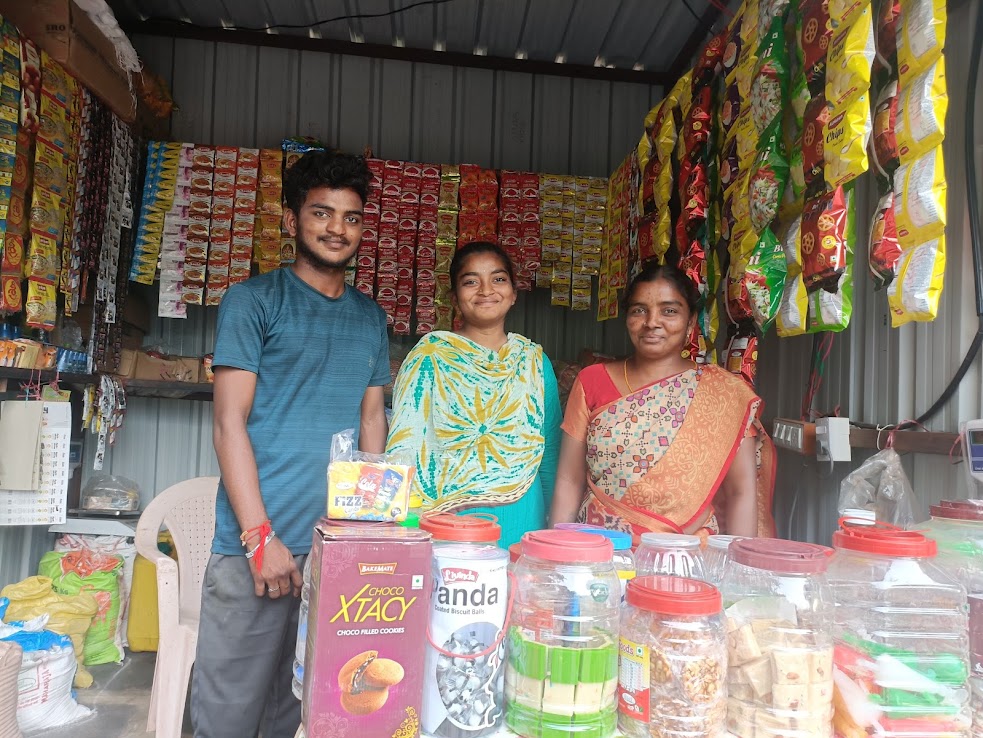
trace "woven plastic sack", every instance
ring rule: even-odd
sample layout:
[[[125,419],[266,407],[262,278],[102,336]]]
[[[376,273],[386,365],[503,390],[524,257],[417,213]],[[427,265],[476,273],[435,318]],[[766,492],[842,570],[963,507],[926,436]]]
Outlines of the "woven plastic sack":
[[[66,553],[50,552],[43,556],[39,565],[39,574],[50,577],[55,591],[61,594],[74,595],[84,591],[96,598],[98,609],[86,634],[83,650],[84,656],[83,661],[86,666],[121,662],[124,656],[121,629],[122,612],[119,580],[122,575],[123,563],[122,558],[116,555],[98,554],[85,549]]]
[[[84,688],[91,686],[93,678],[83,665],[83,648],[85,636],[98,609],[98,603],[92,595],[85,593],[69,596],[58,594],[53,590],[51,578],[35,576],[10,585],[0,590],[0,596],[9,598],[9,604],[3,617],[6,622],[31,620],[44,615],[48,616],[47,629],[71,638],[78,663],[78,669],[75,675],[74,686]]]

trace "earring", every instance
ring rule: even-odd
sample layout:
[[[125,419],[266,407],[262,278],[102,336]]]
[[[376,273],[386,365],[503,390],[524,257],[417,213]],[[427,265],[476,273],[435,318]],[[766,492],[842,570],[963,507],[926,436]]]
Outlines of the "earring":
[[[689,349],[683,349],[681,352],[681,357],[684,359],[689,359],[691,354],[691,353]]]

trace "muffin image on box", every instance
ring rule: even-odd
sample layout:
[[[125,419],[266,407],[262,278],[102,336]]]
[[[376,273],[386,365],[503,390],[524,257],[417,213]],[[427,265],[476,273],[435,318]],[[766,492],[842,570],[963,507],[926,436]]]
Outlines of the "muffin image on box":
[[[403,667],[396,661],[378,657],[378,652],[374,650],[359,653],[347,661],[339,672],[338,678],[341,691],[340,699],[342,708],[349,714],[358,715],[370,714],[382,708],[387,702],[389,695],[389,688],[402,682],[405,673]]]

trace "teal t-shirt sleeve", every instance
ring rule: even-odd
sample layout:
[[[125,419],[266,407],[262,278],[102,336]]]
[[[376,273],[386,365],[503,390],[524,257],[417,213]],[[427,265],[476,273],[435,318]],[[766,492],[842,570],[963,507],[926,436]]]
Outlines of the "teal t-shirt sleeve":
[[[393,380],[391,373],[389,343],[386,318],[382,316],[381,325],[381,339],[379,351],[375,365],[375,372],[368,386],[384,386],[390,384]]]
[[[216,330],[216,340],[213,358],[213,365],[242,369],[254,373],[258,373],[263,350],[266,318],[264,310],[253,291],[234,285],[225,294],[220,304]]]
[[[538,475],[540,479],[544,498],[545,508],[548,514],[552,499],[561,440],[560,425],[562,421],[562,415],[557,382],[551,363],[544,353],[543,358],[544,400],[544,425],[543,434],[545,441],[544,453]]]

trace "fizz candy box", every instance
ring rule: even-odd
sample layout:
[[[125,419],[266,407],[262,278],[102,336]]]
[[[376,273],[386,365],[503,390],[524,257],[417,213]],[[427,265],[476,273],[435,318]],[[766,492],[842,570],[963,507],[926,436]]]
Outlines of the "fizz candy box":
[[[409,507],[410,487],[414,470],[413,466],[389,463],[350,461],[332,461],[328,468],[327,518],[335,520],[376,521],[397,522],[405,520]]]

